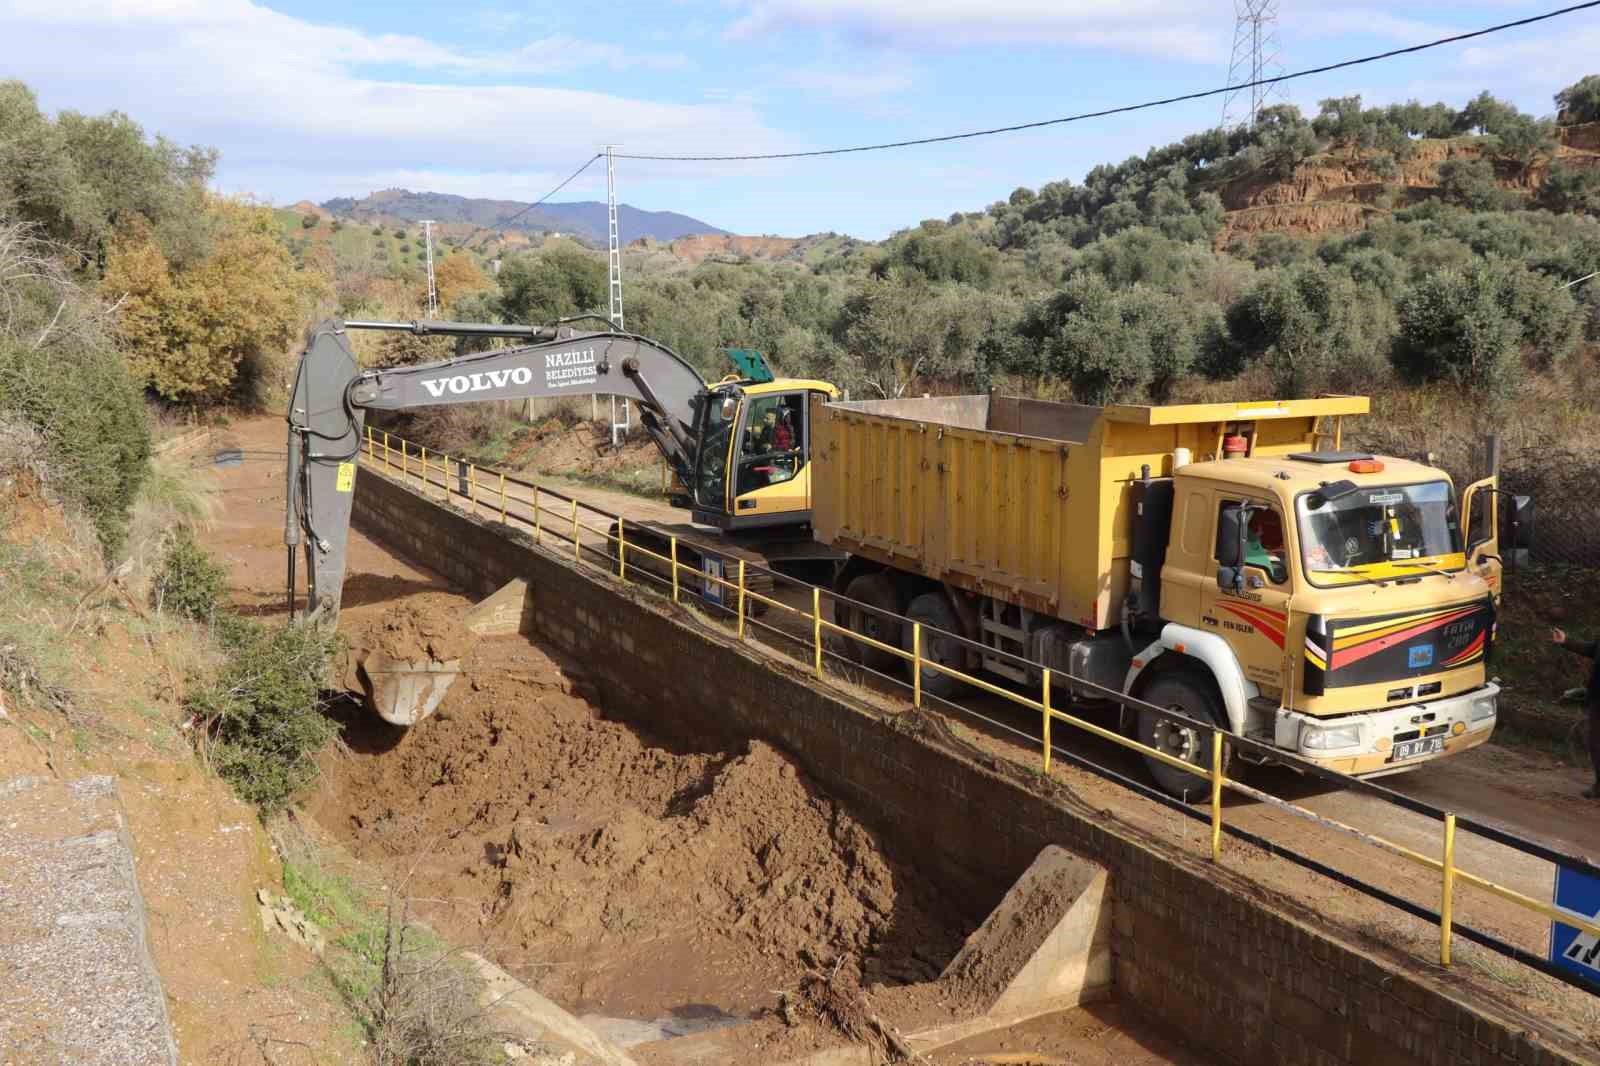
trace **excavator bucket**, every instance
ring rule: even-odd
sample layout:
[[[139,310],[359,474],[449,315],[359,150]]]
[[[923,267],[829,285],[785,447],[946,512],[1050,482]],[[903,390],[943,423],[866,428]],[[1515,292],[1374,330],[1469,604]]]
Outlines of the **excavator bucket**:
[[[410,727],[433,713],[454,681],[462,672],[460,659],[437,661],[429,659],[399,660],[372,649],[353,649],[351,656],[351,688],[361,691],[368,709],[391,724]]]
[[[409,728],[435,712],[453,683],[464,672],[462,657],[437,658],[436,651],[466,652],[461,635],[472,637],[495,636],[527,632],[531,623],[528,587],[524,579],[515,579],[467,611],[459,621],[459,630],[451,634],[452,626],[430,628],[423,618],[418,639],[395,641],[369,633],[356,636],[345,661],[345,688],[360,692],[368,709],[393,725]]]

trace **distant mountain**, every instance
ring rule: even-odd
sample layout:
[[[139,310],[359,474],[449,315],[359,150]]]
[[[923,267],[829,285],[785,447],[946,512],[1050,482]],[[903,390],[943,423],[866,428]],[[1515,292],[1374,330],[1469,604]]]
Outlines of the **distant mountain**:
[[[514,229],[530,233],[562,233],[603,246],[607,241],[607,204],[593,201],[542,204],[507,225],[504,221],[528,206],[525,202],[479,198],[389,188],[360,199],[345,197],[327,200],[319,206],[330,213],[363,221],[395,219],[413,222],[425,219],[480,226],[488,230]],[[668,211],[644,211],[625,204],[618,204],[618,225],[623,243],[646,237],[668,242],[691,234],[727,235],[727,231],[686,215]]]

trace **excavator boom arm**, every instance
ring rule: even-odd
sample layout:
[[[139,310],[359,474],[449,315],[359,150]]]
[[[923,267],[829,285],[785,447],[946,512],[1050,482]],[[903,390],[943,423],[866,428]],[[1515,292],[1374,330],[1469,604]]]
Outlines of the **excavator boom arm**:
[[[290,404],[285,542],[289,547],[289,586],[293,598],[295,551],[304,533],[308,576],[307,612],[331,620],[337,614],[344,575],[355,458],[359,450],[365,412],[470,402],[597,394],[617,395],[637,402],[643,424],[673,469],[688,482],[696,459],[695,414],[708,389],[696,370],[665,346],[634,334],[447,322],[383,323],[330,321],[319,327],[302,357]],[[534,343],[471,354],[432,363],[388,369],[362,370],[349,347],[346,330],[351,328],[403,330],[422,335],[491,336],[527,339]]]

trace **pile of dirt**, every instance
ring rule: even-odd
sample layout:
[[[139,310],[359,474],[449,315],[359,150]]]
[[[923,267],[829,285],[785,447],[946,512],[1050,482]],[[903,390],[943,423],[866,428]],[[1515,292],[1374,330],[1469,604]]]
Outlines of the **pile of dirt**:
[[[637,436],[625,439],[619,448],[612,445],[609,426],[603,422],[582,422],[569,426],[557,419],[551,418],[539,423],[519,440],[508,455],[506,465],[512,469],[537,473],[549,473],[581,477],[604,477],[630,471],[657,468],[661,465],[660,453],[647,437]]]
[[[374,649],[396,660],[415,661],[429,658],[441,662],[461,658],[466,654],[472,637],[463,624],[461,602],[458,597],[443,593],[426,593],[412,596],[400,601],[377,617],[357,623],[347,629],[352,647]]]
[[[480,642],[466,660],[469,683],[457,683],[435,716],[410,730],[384,751],[374,737],[350,737],[356,755],[327,766],[326,785],[312,812],[357,854],[411,878],[406,890],[455,943],[480,943],[512,970],[572,1009],[639,1016],[694,1002],[753,1012],[818,967],[847,982],[898,983],[933,979],[967,932],[955,909],[893,858],[846,809],[822,793],[782,754],[759,741],[733,752],[672,746],[597,712],[573,674],[521,639],[506,638]]]

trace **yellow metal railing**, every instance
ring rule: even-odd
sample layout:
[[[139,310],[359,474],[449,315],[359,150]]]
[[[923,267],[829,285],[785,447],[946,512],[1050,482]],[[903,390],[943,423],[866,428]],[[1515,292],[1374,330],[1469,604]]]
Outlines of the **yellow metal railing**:
[[[1600,937],[1600,925],[1458,867],[1455,860],[1456,814],[1443,812],[1440,860],[1384,838],[1327,817],[1225,775],[1225,746],[1236,741],[1226,730],[1104,689],[1106,696],[1127,706],[1152,709],[1209,736],[1209,767],[1195,764],[1052,706],[1052,670],[1034,662],[1027,666],[1042,673],[1037,699],[925,657],[926,628],[919,622],[878,611],[912,628],[911,650],[884,643],[822,616],[822,587],[811,585],[809,611],[749,588],[746,561],[738,560],[735,578],[721,577],[680,561],[679,536],[669,535],[666,555],[627,539],[626,520],[554,490],[495,473],[497,481],[480,482],[474,464],[459,464],[457,478],[469,487],[456,492],[475,516],[480,511],[479,486],[494,484],[494,503],[482,505],[503,524],[515,521],[532,528],[539,545],[546,532],[572,544],[573,561],[584,564],[584,533],[599,538],[606,548],[588,546],[599,567],[625,583],[630,578],[630,560],[644,557],[667,567],[673,603],[681,603],[680,569],[687,569],[702,585],[719,587],[722,600],[734,598],[734,634],[739,641],[747,640],[746,622],[756,606],[784,613],[809,627],[810,665],[818,680],[827,680],[824,668],[825,637],[835,635],[905,661],[910,671],[913,705],[924,706],[923,670],[931,670],[1041,716],[1042,773],[1050,774],[1052,723],[1061,723],[1206,780],[1209,786],[1210,856],[1221,862],[1225,791],[1230,790],[1371,845],[1440,875],[1439,956],[1442,965],[1451,966],[1456,883],[1464,882],[1527,911]],[[387,472],[418,480],[425,499],[434,483],[428,473],[438,466],[442,501],[450,501],[450,458],[398,440],[398,465],[392,437],[384,431],[380,448],[375,431],[367,427],[367,458]],[[562,524],[570,524],[570,532],[546,526],[544,496],[570,506]],[[581,522],[580,508],[606,520],[605,529]],[[830,600],[877,611],[829,592]],[[631,574],[660,578],[635,562]],[[933,629],[935,635],[970,644],[961,636]],[[510,491],[525,488],[525,499]],[[1296,756],[1283,754],[1283,761],[1294,762]]]

